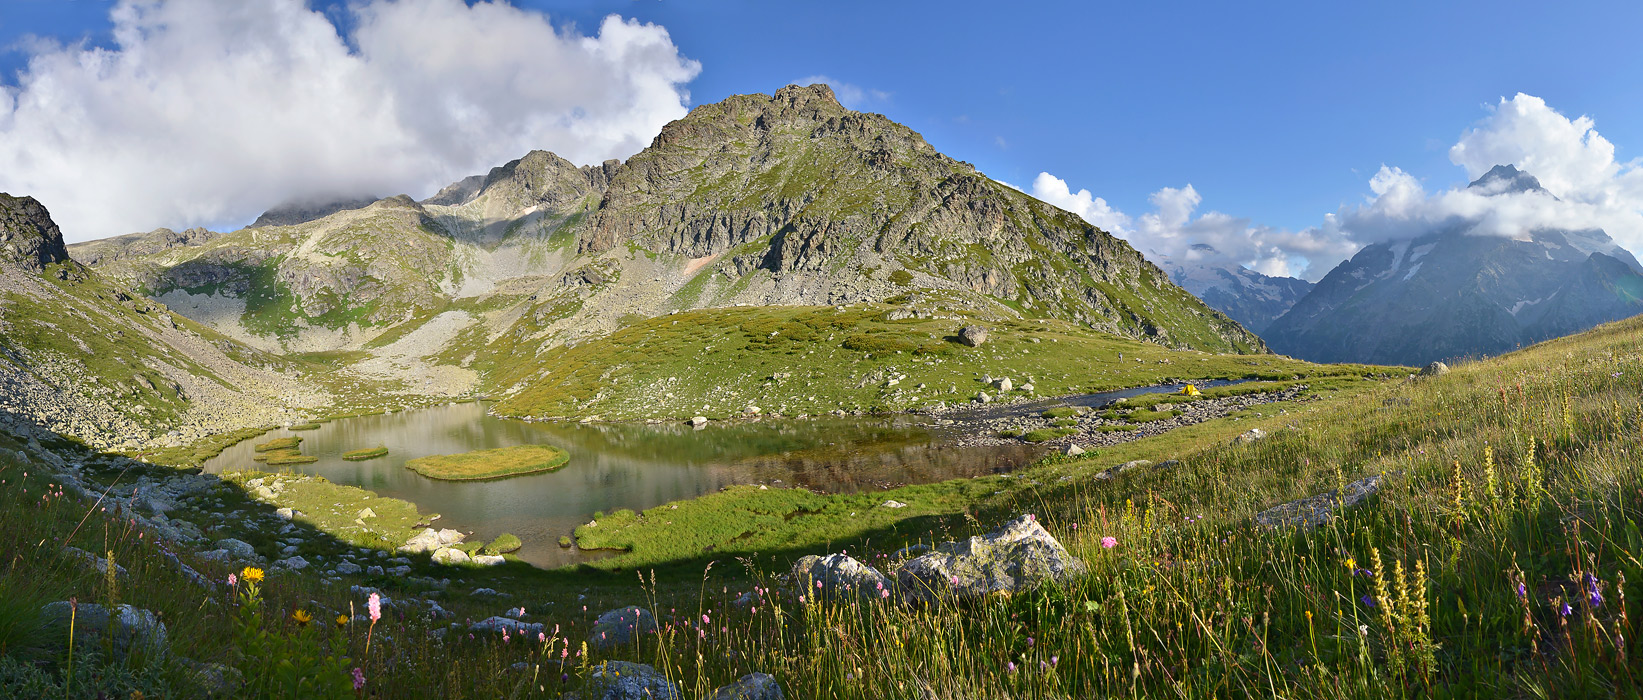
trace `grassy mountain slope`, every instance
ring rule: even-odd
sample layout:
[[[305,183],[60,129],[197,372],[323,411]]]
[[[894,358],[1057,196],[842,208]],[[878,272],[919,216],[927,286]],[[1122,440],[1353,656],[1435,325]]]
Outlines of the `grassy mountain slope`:
[[[286,361],[229,339],[150,300],[136,296],[69,258],[49,214],[32,199],[0,195],[0,228],[11,236],[38,230],[43,254],[13,255],[0,260],[0,387],[0,412],[103,447],[132,447],[156,441],[187,442],[210,434],[274,422],[286,410],[297,410],[327,402],[325,395],[282,373],[293,367]]]

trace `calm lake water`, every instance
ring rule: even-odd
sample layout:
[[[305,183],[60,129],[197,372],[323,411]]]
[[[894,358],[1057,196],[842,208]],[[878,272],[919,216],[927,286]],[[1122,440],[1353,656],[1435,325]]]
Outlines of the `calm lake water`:
[[[424,513],[441,513],[440,525],[475,532],[471,538],[489,539],[509,531],[526,543],[517,556],[539,566],[560,566],[596,558],[600,553],[561,549],[556,542],[598,511],[637,510],[711,493],[733,484],[796,486],[824,492],[855,492],[1011,471],[1029,462],[1040,450],[1027,446],[960,448],[952,446],[953,434],[918,417],[781,420],[711,424],[699,430],[685,425],[527,423],[490,417],[480,402],[337,420],[312,431],[293,432],[281,429],[234,446],[204,465],[211,472],[260,469],[262,465],[252,460],[254,444],[290,434],[303,437],[302,452],[320,460],[294,469],[417,504]],[[482,482],[447,482],[428,479],[403,467],[407,459],[522,444],[550,444],[569,451],[569,464],[558,471]],[[385,445],[390,456],[362,462],[341,460],[342,452]]]

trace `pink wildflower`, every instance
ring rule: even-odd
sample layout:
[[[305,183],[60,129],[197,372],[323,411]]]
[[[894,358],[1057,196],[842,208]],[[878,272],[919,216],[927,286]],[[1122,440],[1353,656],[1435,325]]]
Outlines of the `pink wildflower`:
[[[362,690],[365,684],[365,677],[361,668],[355,667],[352,672],[354,688],[357,693]]]
[[[1106,536],[1101,539],[1101,547],[1109,549],[1115,547],[1118,542],[1116,538],[1111,536]]]
[[[373,623],[377,622],[381,616],[381,600],[378,593],[374,592],[369,595],[368,604],[369,615]]]
[[[228,583],[231,588],[237,586],[237,577],[235,573],[230,573],[228,577]]]

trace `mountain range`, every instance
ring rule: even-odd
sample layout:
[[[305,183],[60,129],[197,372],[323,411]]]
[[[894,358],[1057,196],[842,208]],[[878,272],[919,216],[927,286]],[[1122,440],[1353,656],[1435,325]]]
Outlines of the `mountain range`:
[[[1522,231],[1511,237],[1478,234],[1463,221],[1411,238],[1370,244],[1334,269],[1262,333],[1276,351],[1314,361],[1419,365],[1437,360],[1492,355],[1643,312],[1643,266],[1601,230],[1536,229]],[[1520,195],[1552,197],[1533,176],[1510,165],[1498,165],[1470,184],[1469,189],[1485,196]]]
[[[1158,262],[1173,282],[1195,295],[1211,307],[1223,312],[1251,331],[1262,334],[1273,320],[1282,315],[1313,288],[1313,283],[1297,278],[1281,276],[1268,276],[1239,265],[1189,261],[1160,256]],[[1206,244],[1195,244],[1192,251],[1214,259],[1218,256],[1214,248]]]
[[[701,308],[891,304],[901,316],[981,320],[1048,319],[1138,341],[1215,352],[1266,352],[1261,339],[1179,287],[1125,242],[938,152],[917,133],[884,117],[842,108],[828,87],[817,85],[728,98],[667,125],[649,147],[627,160],[580,167],[543,150],[465,179],[420,202],[402,194],[378,200],[293,204],[271,210],[250,227],[230,232],[159,230],[62,247],[60,233],[47,236],[52,264],[86,280],[100,300],[141,307],[226,356],[234,368],[198,373],[230,387],[246,371],[272,382],[268,390],[245,392],[245,400],[296,411],[331,400],[310,384],[308,394],[272,385],[306,373],[300,363],[313,360],[416,397],[507,396],[543,379],[542,357],[644,319]],[[23,283],[31,313],[6,306],[3,322],[52,325],[47,308],[64,301],[62,285],[42,278]],[[22,336],[6,333],[19,374],[49,375]],[[146,321],[105,314],[86,328],[93,333],[150,333]],[[130,363],[80,374],[105,383],[120,381]],[[180,355],[167,366],[180,367],[194,357],[170,337],[158,339]],[[128,426],[64,431],[112,436],[138,432]],[[172,416],[146,424],[173,426],[188,410],[183,399]],[[41,344],[57,352],[74,342],[65,336]],[[36,202],[28,220],[50,222]],[[13,264],[8,274],[42,275]]]

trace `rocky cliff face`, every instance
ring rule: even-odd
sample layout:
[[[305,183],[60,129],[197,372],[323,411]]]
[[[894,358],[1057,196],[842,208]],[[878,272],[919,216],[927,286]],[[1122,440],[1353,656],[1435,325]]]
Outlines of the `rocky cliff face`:
[[[43,206],[32,197],[17,197],[0,192],[0,264],[10,264],[36,271],[42,270],[46,265],[68,261],[69,257],[60,231]]]
[[[1534,230],[1512,238],[1469,234],[1464,224],[1411,239],[1372,244],[1338,266],[1263,334],[1276,351],[1321,363],[1342,361],[1413,365],[1451,358],[1495,354],[1643,312],[1643,266],[1601,231]],[[1508,166],[1498,166],[1472,185],[1487,193],[1543,191],[1533,177]]]

